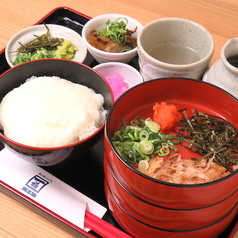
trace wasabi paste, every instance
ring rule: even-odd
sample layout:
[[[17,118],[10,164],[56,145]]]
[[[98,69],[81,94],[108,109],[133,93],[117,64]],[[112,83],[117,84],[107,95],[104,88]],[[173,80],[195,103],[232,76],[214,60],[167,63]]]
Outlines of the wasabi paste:
[[[72,41],[66,40],[63,43],[63,45],[56,47],[58,48],[56,52],[56,58],[64,59],[68,59],[69,60],[73,59],[75,55],[75,51],[77,51],[77,48],[70,42]]]

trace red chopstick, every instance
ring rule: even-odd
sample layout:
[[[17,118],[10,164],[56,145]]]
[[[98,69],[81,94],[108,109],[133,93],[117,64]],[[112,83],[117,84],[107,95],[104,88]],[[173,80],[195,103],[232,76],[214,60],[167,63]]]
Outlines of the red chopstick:
[[[132,238],[132,237],[107,222],[88,211],[86,209],[85,220],[85,226],[86,226],[96,233],[104,238]]]
[[[229,238],[233,238],[238,237],[235,235],[238,235],[238,221],[237,221],[232,230],[228,237]]]

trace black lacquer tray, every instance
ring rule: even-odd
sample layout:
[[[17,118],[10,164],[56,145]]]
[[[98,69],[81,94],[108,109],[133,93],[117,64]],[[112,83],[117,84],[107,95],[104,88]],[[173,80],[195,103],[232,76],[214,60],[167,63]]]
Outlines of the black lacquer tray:
[[[104,193],[104,182],[103,159],[104,148],[103,143],[103,132],[100,141],[89,151],[85,154],[83,158],[73,158],[69,162],[49,167],[44,167],[45,170],[69,185],[105,207],[108,208]],[[46,24],[56,24],[68,27],[74,30],[80,34],[84,25],[90,18],[90,17],[67,7],[61,7],[54,9],[35,24],[45,23]],[[0,53],[0,75],[10,68],[5,59],[5,53],[4,49]],[[104,216],[103,219],[112,225],[120,229],[121,229],[108,210]],[[84,64],[93,67],[99,63],[88,53]],[[228,237],[236,222],[234,221],[219,238],[223,238]],[[136,56],[129,64],[138,69],[138,60]],[[100,237],[92,231],[88,232],[96,237]],[[3,145],[0,141],[0,151],[5,147]]]

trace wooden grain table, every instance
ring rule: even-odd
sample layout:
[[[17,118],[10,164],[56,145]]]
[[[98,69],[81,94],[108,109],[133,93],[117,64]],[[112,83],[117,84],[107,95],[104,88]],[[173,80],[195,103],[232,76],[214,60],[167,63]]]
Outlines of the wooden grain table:
[[[17,32],[25,28],[34,24],[54,8],[64,6],[68,7],[92,17],[102,14],[111,13],[118,13],[128,15],[137,19],[144,25],[156,19],[166,17],[180,17],[193,20],[205,26],[212,34],[214,38],[216,46],[213,58],[211,64],[220,58],[220,52],[221,48],[229,38],[238,37],[238,0],[165,0],[108,0],[99,1],[93,0],[57,0],[53,1],[45,0],[0,0],[0,49],[4,48],[11,37]],[[65,238],[76,237],[74,235],[40,215],[16,200],[4,193],[0,191],[0,238],[32,238],[53,237]],[[234,236],[238,238],[238,233]]]

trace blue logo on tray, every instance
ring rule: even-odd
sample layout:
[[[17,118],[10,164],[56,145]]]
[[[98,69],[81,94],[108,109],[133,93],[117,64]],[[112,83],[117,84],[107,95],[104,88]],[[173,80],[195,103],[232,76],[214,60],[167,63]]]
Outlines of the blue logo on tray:
[[[49,184],[49,182],[41,177],[37,175],[36,175],[30,179],[25,185],[22,189],[24,191],[33,197],[36,197],[39,192],[48,184]]]

